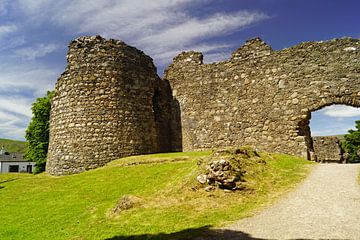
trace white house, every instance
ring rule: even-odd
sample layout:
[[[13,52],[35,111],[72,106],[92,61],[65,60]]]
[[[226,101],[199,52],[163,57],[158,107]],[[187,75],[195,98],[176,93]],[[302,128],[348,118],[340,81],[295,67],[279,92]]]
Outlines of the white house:
[[[0,173],[9,173],[13,172],[20,173],[32,173],[35,166],[35,162],[31,162],[24,159],[23,158],[22,154],[10,153],[3,149],[0,149]]]

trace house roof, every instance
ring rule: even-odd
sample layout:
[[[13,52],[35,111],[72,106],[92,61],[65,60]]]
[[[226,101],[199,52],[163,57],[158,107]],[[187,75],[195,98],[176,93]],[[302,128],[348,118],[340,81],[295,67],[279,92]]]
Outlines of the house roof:
[[[0,162],[29,162],[25,159],[24,159],[22,154],[15,153],[12,153],[8,154],[0,154]]]

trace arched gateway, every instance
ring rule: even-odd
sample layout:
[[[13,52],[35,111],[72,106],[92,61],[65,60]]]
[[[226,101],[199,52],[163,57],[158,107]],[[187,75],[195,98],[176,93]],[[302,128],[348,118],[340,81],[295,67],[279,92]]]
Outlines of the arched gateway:
[[[331,40],[324,42],[309,42],[279,51],[274,51],[259,38],[247,41],[245,45],[234,52],[230,60],[211,64],[203,64],[201,52],[185,52],[176,57],[165,73],[164,79],[160,79],[157,75],[151,59],[140,51],[126,45],[122,42],[95,37],[78,38],[71,43],[68,56],[68,67],[57,83],[55,96],[52,105],[49,154],[47,171],[52,174],[68,174],[100,166],[111,160],[122,156],[163,151],[192,150],[237,145],[250,145],[262,150],[300,155],[309,158],[311,147],[309,124],[310,113],[325,106],[333,104],[344,104],[360,107],[360,40],[347,38]]]

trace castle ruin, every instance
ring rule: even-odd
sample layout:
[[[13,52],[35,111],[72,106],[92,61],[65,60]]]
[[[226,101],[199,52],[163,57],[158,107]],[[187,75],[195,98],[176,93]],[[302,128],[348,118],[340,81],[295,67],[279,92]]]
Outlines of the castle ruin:
[[[70,43],[67,59],[68,64],[65,71],[58,80],[55,89],[55,95],[52,101],[50,121],[50,137],[48,157],[46,171],[51,174],[59,175],[82,172],[82,171],[99,167],[112,160],[126,156],[159,152],[181,151],[181,131],[179,123],[179,107],[173,98],[169,82],[158,77],[151,58],[147,56],[141,51],[118,40],[106,40],[97,35],[96,37],[82,37],[75,40]]]
[[[57,82],[52,107],[50,127],[50,142],[47,167],[47,172],[56,175],[75,173],[101,166],[114,159],[125,156],[161,152],[199,150],[236,145],[247,145],[255,147],[259,150],[292,154],[310,159],[314,150],[309,125],[311,112],[333,104],[344,104],[360,108],[360,40],[348,38],[336,39],[323,42],[307,42],[276,52],[259,38],[247,41],[244,45],[234,52],[229,60],[210,64],[204,64],[202,54],[198,52],[184,52],[177,56],[165,72],[163,79],[159,78],[151,59],[142,52],[117,40],[107,40],[97,37],[82,37],[71,42],[67,58],[68,66]]]

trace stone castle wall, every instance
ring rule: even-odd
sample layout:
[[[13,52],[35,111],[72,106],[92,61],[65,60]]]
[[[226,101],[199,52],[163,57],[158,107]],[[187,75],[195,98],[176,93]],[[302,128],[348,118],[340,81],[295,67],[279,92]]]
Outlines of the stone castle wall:
[[[194,150],[236,145],[250,145],[261,150],[293,154],[309,158],[313,149],[311,142],[309,123],[311,112],[332,104],[345,104],[360,107],[360,41],[356,39],[343,38],[324,42],[309,42],[279,51],[274,51],[260,39],[256,38],[246,42],[246,44],[234,52],[228,61],[209,64],[203,64],[201,52],[184,52],[177,56],[165,72],[164,79],[169,80],[172,87],[174,96],[180,103],[183,144],[184,150]]]
[[[335,162],[339,163],[343,162],[343,155],[344,151],[341,147],[340,141],[337,137],[331,136],[324,136],[320,137],[312,137],[313,143],[314,152],[316,156],[316,160],[320,162]]]
[[[57,82],[52,107],[50,126],[50,139],[47,168],[47,172],[54,175],[74,173],[99,167],[114,159],[125,156],[148,153],[206,149],[236,145],[249,145],[261,150],[293,154],[309,158],[314,150],[309,125],[311,112],[332,104],[344,104],[360,107],[360,40],[345,38],[322,42],[309,42],[279,51],[274,51],[259,38],[247,41],[244,46],[235,51],[228,61],[209,64],[203,64],[201,52],[184,52],[177,56],[165,72],[163,80],[158,77],[152,59],[139,50],[116,40],[106,40],[98,36],[78,38],[70,43],[67,59],[68,66]]]
[[[175,110],[177,106],[172,96],[170,87],[168,82],[158,77],[152,59],[139,50],[116,40],[106,40],[100,37],[81,37],[71,42],[67,56],[68,66],[57,82],[54,97],[52,103],[50,129],[50,142],[47,165],[47,172],[57,175],[62,174],[75,173],[99,167],[114,159],[125,156],[148,153],[177,151],[181,150],[181,138],[179,126],[179,112]]]

